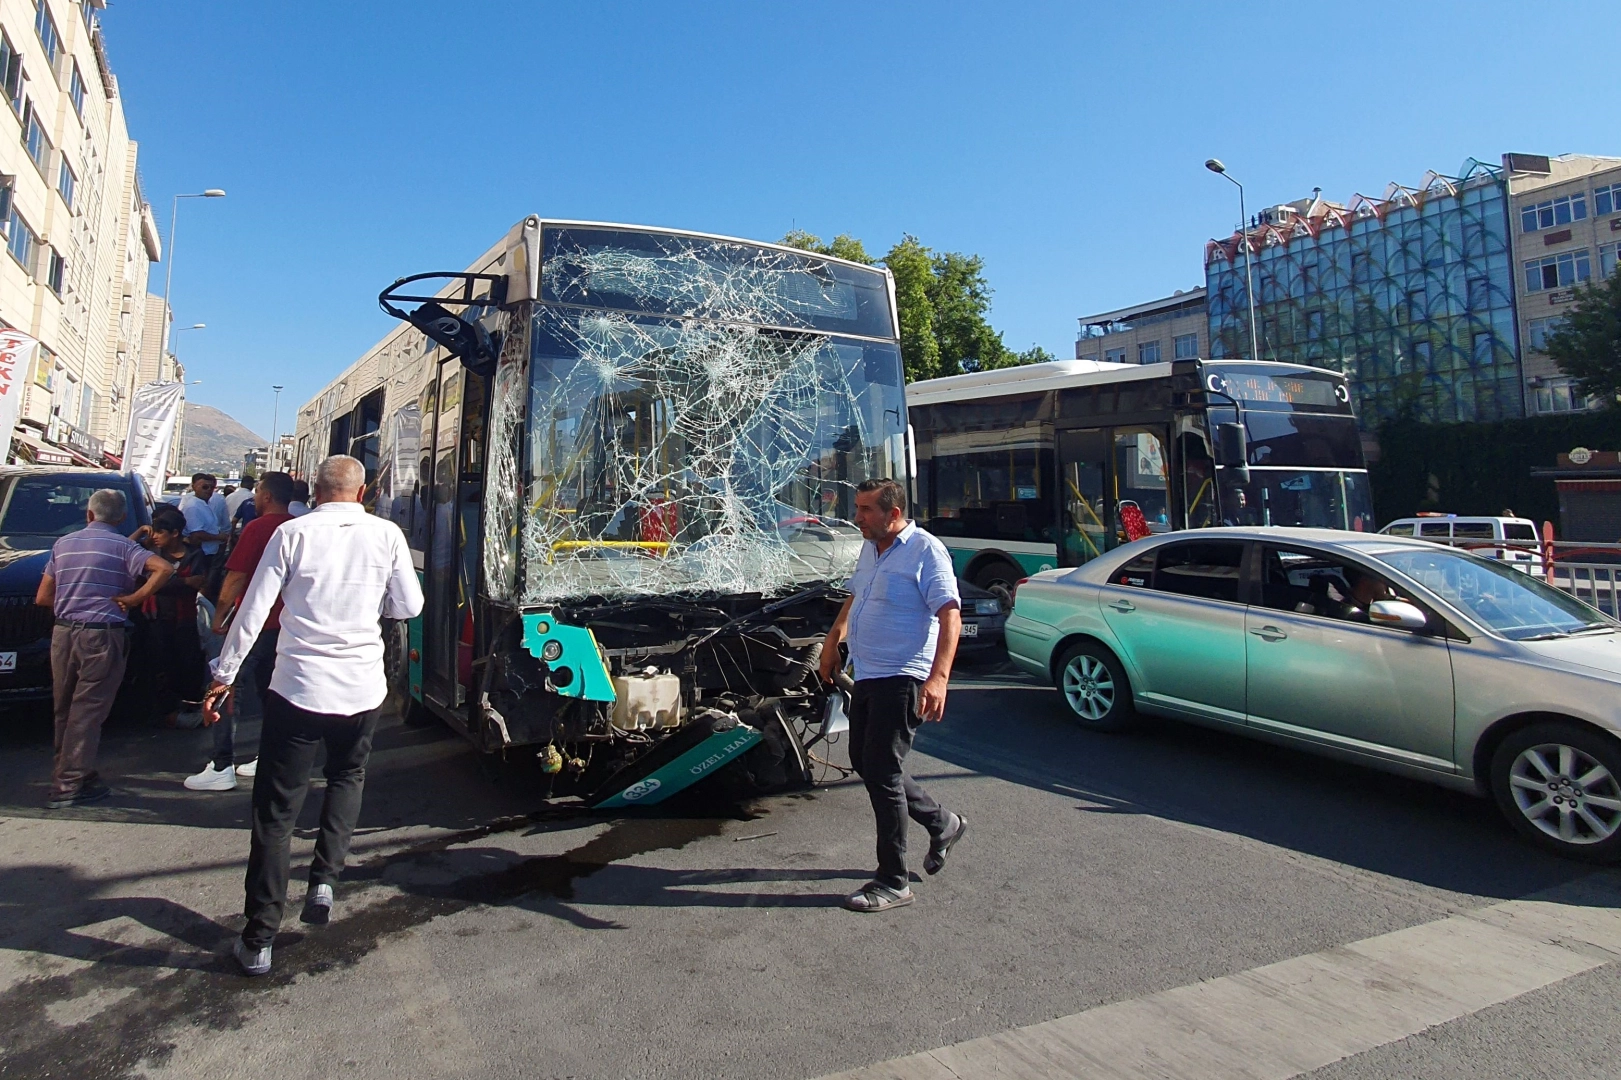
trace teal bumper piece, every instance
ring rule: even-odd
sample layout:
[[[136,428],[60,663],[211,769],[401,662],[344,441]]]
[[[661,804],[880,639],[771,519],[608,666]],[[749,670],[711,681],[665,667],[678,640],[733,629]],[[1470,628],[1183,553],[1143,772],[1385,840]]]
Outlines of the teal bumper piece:
[[[656,804],[690,786],[760,742],[762,737],[757,729],[741,724],[731,729],[715,733],[674,760],[595,806],[602,809]]]
[[[522,615],[523,646],[532,656],[547,663],[552,671],[552,685],[560,696],[594,701],[613,702],[617,696],[592,631],[588,628],[572,626],[558,622],[551,614],[542,612]],[[550,650],[555,655],[547,656],[548,646],[553,644],[557,647]]]

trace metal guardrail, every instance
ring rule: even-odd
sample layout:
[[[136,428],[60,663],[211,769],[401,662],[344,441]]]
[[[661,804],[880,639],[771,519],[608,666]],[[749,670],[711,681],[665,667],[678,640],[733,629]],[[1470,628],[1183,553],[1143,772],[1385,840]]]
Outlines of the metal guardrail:
[[[1621,618],[1621,544],[1561,542],[1548,539],[1541,541],[1462,540],[1446,538],[1420,538],[1511,563],[1612,617]],[[1549,537],[1553,529],[1545,524],[1544,535]]]

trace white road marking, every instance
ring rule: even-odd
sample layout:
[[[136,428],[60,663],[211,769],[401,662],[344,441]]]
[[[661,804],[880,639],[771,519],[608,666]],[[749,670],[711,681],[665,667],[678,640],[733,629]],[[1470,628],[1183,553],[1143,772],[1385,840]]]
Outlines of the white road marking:
[[[1041,1080],[1080,1077],[1122,1080],[1283,1080],[1421,1032],[1621,958],[1621,896],[1610,879],[1609,895],[1582,905],[1580,893],[1606,880],[1601,874],[1547,896],[1566,898],[1510,901],[1219,978],[853,1070],[823,1080]]]

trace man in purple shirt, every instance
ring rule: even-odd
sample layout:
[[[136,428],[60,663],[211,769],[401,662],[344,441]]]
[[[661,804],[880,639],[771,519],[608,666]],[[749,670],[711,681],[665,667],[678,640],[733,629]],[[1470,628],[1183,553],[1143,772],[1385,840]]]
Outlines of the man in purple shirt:
[[[124,675],[129,643],[129,612],[159,590],[173,572],[167,561],[121,534],[117,528],[127,515],[124,492],[102,488],[89,498],[85,528],[57,539],[36,594],[36,605],[53,608],[56,617],[51,649],[54,697],[55,759],[48,809],[60,809],[98,801],[111,793],[93,769],[101,731]]]

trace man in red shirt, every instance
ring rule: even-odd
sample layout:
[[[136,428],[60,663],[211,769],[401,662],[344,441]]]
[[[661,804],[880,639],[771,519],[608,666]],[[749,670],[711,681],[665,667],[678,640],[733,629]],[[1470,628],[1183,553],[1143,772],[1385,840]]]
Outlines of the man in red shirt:
[[[226,576],[221,588],[212,629],[215,636],[224,634],[237,605],[252,578],[276,528],[293,517],[287,506],[296,493],[293,479],[285,472],[266,472],[259,480],[254,491],[255,518],[244,527],[225,565]],[[187,789],[217,791],[235,789],[238,777],[251,778],[256,774],[257,758],[239,766],[234,763],[235,710],[215,724],[213,760],[199,773],[185,779]],[[244,670],[251,669],[261,707],[266,696],[275,665],[281,603],[279,599],[244,664]]]

